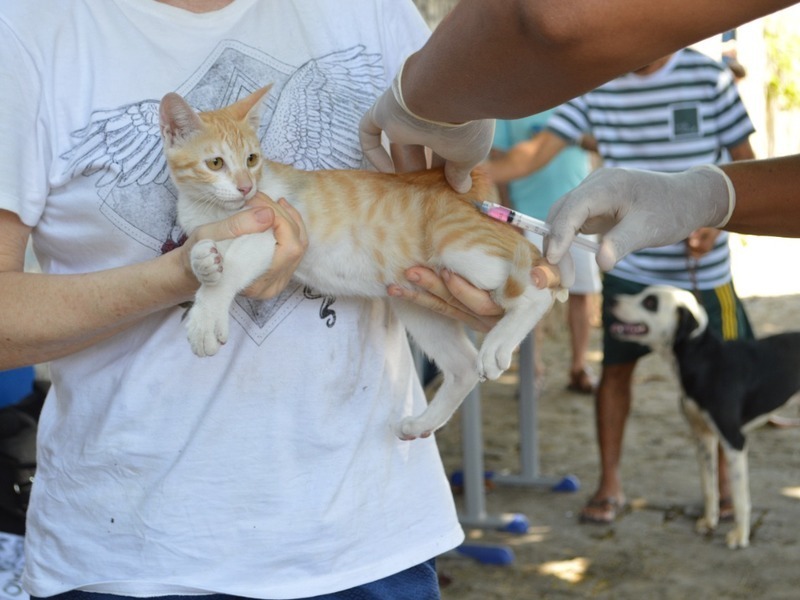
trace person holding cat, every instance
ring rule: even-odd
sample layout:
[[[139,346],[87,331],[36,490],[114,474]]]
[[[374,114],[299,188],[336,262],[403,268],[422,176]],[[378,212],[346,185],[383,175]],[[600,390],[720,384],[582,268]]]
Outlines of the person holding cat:
[[[289,279],[308,245],[302,219],[288,204],[259,197],[249,210],[200,228],[186,240],[175,223],[175,190],[168,177],[159,132],[158,99],[175,90],[199,111],[221,107],[271,82],[273,87],[259,133],[264,154],[306,170],[363,167],[357,132],[358,119],[401,66],[402,58],[423,44],[430,33],[411,1],[353,0],[320,3],[309,0],[115,0],[0,1],[0,338],[0,369],[49,361],[53,383],[39,422],[38,467],[27,517],[24,587],[34,598],[91,599],[161,596],[340,600],[355,598],[435,600],[439,596],[434,557],[457,546],[464,539],[434,437],[408,442],[398,440],[391,427],[400,417],[422,411],[426,404],[403,329],[382,301],[325,297]],[[187,344],[181,317],[199,285],[189,265],[190,250],[200,238],[221,240],[270,228],[277,239],[276,264],[232,306],[229,339],[214,357],[198,359]],[[27,239],[31,238],[44,274],[24,273],[22,266]]]

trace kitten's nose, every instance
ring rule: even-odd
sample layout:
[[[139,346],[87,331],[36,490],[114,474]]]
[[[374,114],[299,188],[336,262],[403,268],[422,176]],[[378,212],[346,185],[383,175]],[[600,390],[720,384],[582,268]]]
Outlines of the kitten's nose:
[[[246,199],[253,189],[254,182],[252,178],[247,175],[249,174],[240,172],[236,174],[234,179],[237,189],[242,195]]]

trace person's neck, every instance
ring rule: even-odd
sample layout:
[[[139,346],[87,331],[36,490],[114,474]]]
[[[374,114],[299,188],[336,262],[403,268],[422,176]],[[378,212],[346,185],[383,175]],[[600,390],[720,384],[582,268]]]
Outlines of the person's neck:
[[[233,2],[235,0],[156,0],[159,2],[195,13],[202,13],[215,11],[225,7]]]

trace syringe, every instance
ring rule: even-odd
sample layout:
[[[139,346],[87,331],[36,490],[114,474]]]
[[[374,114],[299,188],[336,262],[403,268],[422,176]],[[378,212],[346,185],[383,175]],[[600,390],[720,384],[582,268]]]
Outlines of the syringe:
[[[550,235],[550,226],[545,222],[530,216],[523,214],[501,205],[486,201],[472,201],[476,208],[485,214],[496,220],[507,223],[538,234],[544,236]],[[571,243],[582,249],[596,254],[599,250],[600,245],[596,242],[578,234]]]

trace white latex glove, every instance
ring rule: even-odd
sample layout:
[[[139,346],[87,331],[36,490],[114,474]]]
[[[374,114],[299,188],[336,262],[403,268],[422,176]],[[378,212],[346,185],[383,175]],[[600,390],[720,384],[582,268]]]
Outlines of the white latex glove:
[[[671,174],[620,168],[601,168],[591,174],[577,187],[563,197],[551,207],[547,219],[552,231],[545,241],[545,254],[548,261],[557,264],[562,261],[576,232],[603,234],[597,262],[601,269],[608,271],[623,257],[631,252],[645,248],[663,246],[686,239],[695,230],[702,227],[722,228],[728,222],[735,206],[735,192],[730,179],[717,166],[705,165],[680,173]]]
[[[383,172],[394,172],[395,168],[391,158],[381,143],[381,133],[384,132],[392,144],[426,146],[445,161],[445,176],[452,187],[459,193],[467,193],[472,185],[470,171],[486,158],[492,146],[495,125],[494,120],[479,120],[458,124],[453,124],[430,121],[415,115],[407,108],[403,99],[401,83],[402,67],[390,86],[365,114],[360,123],[360,141],[364,154],[377,169]]]

